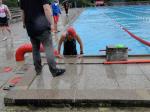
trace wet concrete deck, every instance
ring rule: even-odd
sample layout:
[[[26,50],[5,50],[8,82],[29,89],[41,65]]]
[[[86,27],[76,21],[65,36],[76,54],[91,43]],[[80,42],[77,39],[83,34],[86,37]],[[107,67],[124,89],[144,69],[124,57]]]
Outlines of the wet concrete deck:
[[[47,102],[47,105],[58,104],[72,104],[76,105],[83,104],[93,104],[104,105],[104,104],[112,106],[120,105],[121,106],[150,106],[150,75],[149,77],[150,72],[149,70],[150,64],[129,64],[105,65],[101,63],[106,59],[103,57],[85,57],[78,59],[73,57],[66,58],[62,61],[63,60],[57,60],[58,66],[62,68],[66,68],[66,71],[64,75],[56,78],[53,78],[50,72],[46,63],[43,64],[43,71],[41,75],[36,77],[32,63],[27,67],[29,67],[22,81],[14,88],[9,92],[5,98],[5,105],[19,105],[32,104],[38,105],[46,104],[42,102]]]

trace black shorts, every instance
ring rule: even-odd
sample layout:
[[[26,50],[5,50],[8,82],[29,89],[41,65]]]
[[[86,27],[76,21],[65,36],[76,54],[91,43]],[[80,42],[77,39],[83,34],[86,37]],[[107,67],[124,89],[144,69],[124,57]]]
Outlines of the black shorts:
[[[4,18],[0,17],[0,26],[8,26],[8,21],[7,17],[2,17]]]

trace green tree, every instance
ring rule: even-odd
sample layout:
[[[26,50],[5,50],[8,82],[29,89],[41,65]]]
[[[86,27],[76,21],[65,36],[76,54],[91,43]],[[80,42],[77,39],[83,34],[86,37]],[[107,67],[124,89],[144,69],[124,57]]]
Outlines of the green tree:
[[[17,4],[17,0],[5,0],[2,2],[10,7],[17,7],[18,5]]]
[[[72,5],[74,7],[81,7],[90,6],[94,4],[90,1],[92,0],[68,0]],[[60,0],[60,4],[61,3],[65,0]]]

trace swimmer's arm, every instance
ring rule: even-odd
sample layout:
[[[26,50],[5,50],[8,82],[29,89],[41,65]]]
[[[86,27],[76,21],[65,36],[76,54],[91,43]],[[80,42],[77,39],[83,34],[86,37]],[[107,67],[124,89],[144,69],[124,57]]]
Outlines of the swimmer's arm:
[[[83,54],[83,45],[81,40],[79,36],[77,35],[76,34],[76,39],[78,42],[80,46],[80,54]]]
[[[65,39],[65,37],[66,36],[62,35],[59,41],[58,48],[58,53],[60,54],[61,47],[62,43]]]

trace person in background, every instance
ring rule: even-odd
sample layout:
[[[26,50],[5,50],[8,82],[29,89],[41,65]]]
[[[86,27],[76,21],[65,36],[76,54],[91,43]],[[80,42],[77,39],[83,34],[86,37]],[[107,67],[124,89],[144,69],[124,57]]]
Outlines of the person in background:
[[[59,16],[61,13],[61,11],[59,5],[59,1],[58,0],[54,0],[53,4],[52,2],[51,5],[53,13],[54,23],[54,31],[55,33],[59,32],[57,28],[57,25],[59,20]]]
[[[22,12],[23,23],[23,27],[26,28],[28,34],[30,38],[32,44],[32,48],[33,58],[36,74],[36,75],[40,75],[42,71],[41,59],[40,50],[40,44],[42,44],[45,50],[47,60],[50,72],[51,72],[53,77],[59,76],[63,74],[65,71],[65,69],[58,69],[56,66],[55,58],[53,53],[54,49],[53,49],[51,32],[50,31],[53,27],[53,21],[52,12],[48,0],[20,0],[20,4],[23,14]]]
[[[20,0],[17,0],[17,5],[20,6]]]
[[[77,34],[73,27],[71,27],[67,28],[67,31],[62,34],[59,41],[58,48],[58,52],[60,55],[61,47],[62,43],[64,43],[64,48],[63,55],[77,55],[76,42],[77,41],[79,43],[80,47],[80,55],[77,56],[80,57],[83,55],[83,46],[82,42],[80,38]],[[61,54],[60,57],[61,58],[62,58]]]
[[[11,14],[9,8],[8,9],[7,5],[3,4],[2,1],[3,0],[0,0],[0,29],[4,35],[4,31],[9,31],[7,32],[11,33],[11,31],[9,27],[8,20],[12,19],[11,18]],[[4,36],[4,38],[5,38],[5,37]]]
[[[62,3],[62,4],[65,10],[66,16],[68,16],[69,4],[68,0],[67,0]]]

